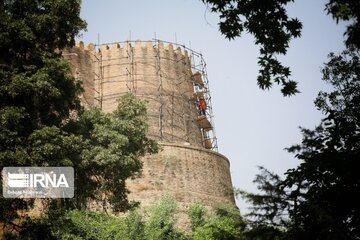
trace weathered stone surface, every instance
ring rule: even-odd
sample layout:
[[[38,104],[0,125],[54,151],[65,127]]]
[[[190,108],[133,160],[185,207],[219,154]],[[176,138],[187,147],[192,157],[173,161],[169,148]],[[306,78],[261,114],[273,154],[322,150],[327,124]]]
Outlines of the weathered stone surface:
[[[176,144],[162,143],[162,150],[157,154],[147,156],[142,159],[143,163],[143,172],[141,178],[133,180],[129,180],[127,184],[131,193],[128,198],[142,202],[140,203],[147,205],[151,203],[159,196],[164,193],[168,193],[174,196],[176,201],[187,204],[195,202],[200,202],[208,206],[213,206],[220,203],[234,204],[234,198],[232,194],[232,189],[231,178],[229,168],[229,162],[227,158],[219,153],[201,148],[180,145]]]

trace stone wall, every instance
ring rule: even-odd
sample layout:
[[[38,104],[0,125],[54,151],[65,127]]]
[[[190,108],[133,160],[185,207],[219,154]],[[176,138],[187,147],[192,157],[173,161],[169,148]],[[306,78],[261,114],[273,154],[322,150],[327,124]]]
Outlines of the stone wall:
[[[127,186],[130,191],[129,200],[140,202],[142,208],[149,206],[166,194],[171,195],[175,200],[178,206],[177,210],[178,226],[183,229],[189,229],[190,227],[187,215],[188,208],[194,203],[200,203],[208,209],[223,204],[235,205],[235,201],[232,186],[229,161],[226,157],[216,152],[202,148],[193,147],[175,144],[161,143],[162,150],[157,154],[147,156],[142,159],[143,163],[143,168],[142,177],[127,181]]]
[[[164,193],[168,193],[174,196],[177,202],[183,205],[187,205],[194,202],[199,202],[207,206],[213,206],[220,203],[235,204],[232,190],[232,186],[229,161],[226,157],[216,152],[200,148],[193,147],[174,144],[162,143],[161,145],[163,149],[157,154],[149,155],[143,158],[143,172],[141,178],[128,181],[128,186],[131,193],[128,198],[138,201],[147,206]]]
[[[95,96],[95,83],[94,78],[95,80],[94,72],[95,74],[94,58],[94,54],[95,48],[93,44],[86,45],[85,47],[83,43],[79,43],[71,49],[67,49],[63,51],[63,55],[66,60],[70,61],[72,74],[77,81],[81,81],[84,91],[81,97],[81,101],[84,106],[88,107],[96,105]]]

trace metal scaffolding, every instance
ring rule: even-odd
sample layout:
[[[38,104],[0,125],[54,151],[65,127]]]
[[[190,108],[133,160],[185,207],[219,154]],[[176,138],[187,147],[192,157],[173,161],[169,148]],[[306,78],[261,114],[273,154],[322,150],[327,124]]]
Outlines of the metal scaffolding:
[[[209,84],[205,61],[201,53],[195,51],[183,45],[157,39],[153,39],[149,41],[127,41],[108,44],[95,45],[94,60],[94,69],[95,99],[98,103],[98,106],[103,109],[104,103],[110,99],[116,99],[127,92],[131,92],[143,99],[156,102],[157,109],[148,112],[149,119],[154,122],[157,118],[158,132],[151,136],[162,141],[177,142],[175,141],[191,142],[192,134],[191,124],[196,124],[201,134],[202,146],[207,149],[218,151],[218,147],[213,119],[214,117],[212,108]],[[126,55],[120,57],[105,58],[100,47],[117,44],[118,47],[123,46],[126,51]],[[146,61],[143,56],[137,56],[134,52],[134,44],[145,44],[145,46],[152,46],[154,54],[148,57],[154,59],[154,61]],[[179,54],[180,59],[173,59],[161,53],[160,48],[165,44],[170,44],[181,51],[189,53],[189,55]],[[179,61],[186,62],[188,57],[190,64],[189,69],[180,74],[170,74],[167,70],[165,65],[176,65]],[[115,84],[113,83],[125,84],[126,88],[122,91],[107,93],[103,91],[107,84]],[[125,69],[125,72],[119,71],[112,75],[106,74],[107,69],[118,65],[120,69]],[[144,68],[154,69],[154,77],[150,74],[145,74]],[[184,83],[192,85],[192,89],[181,89]],[[146,83],[149,89],[141,89],[142,83]],[[179,131],[184,132],[183,136],[179,136],[173,133]]]

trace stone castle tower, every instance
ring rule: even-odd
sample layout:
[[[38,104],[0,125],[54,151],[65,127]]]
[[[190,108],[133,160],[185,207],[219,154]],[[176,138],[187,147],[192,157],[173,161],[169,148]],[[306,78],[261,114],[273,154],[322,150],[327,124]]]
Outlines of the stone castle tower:
[[[127,92],[131,92],[141,99],[148,101],[149,137],[158,141],[162,146],[162,151],[157,154],[146,156],[142,159],[143,163],[143,177],[128,182],[128,187],[131,192],[129,198],[140,202],[144,205],[148,205],[163,194],[168,193],[172,195],[178,203],[180,211],[184,211],[188,205],[194,202],[199,202],[206,206],[213,206],[219,203],[226,203],[235,204],[232,187],[229,162],[226,157],[217,152],[217,145],[212,116],[211,100],[205,64],[202,55],[184,46],[157,40],[151,41],[130,41],[98,45],[90,44],[86,46],[81,42],[62,55],[70,61],[75,78],[81,80],[85,91],[82,97],[82,103],[86,106],[98,106],[105,112],[112,112],[116,107],[116,99]]]

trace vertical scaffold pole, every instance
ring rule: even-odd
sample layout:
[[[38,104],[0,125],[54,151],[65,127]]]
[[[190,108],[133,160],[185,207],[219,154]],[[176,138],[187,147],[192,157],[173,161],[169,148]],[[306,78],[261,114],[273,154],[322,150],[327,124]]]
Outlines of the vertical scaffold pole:
[[[162,141],[164,140],[163,131],[163,114],[164,108],[163,103],[164,105],[163,86],[163,82],[161,70],[161,58],[160,53],[161,55],[160,48],[160,41],[158,40],[155,41],[156,57],[156,73],[158,80],[159,85],[158,88],[158,93],[160,105],[159,110],[159,128],[160,140]]]

